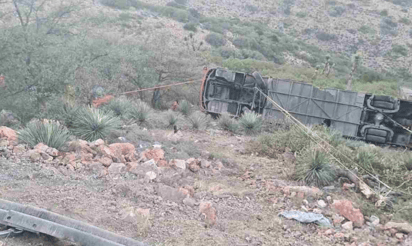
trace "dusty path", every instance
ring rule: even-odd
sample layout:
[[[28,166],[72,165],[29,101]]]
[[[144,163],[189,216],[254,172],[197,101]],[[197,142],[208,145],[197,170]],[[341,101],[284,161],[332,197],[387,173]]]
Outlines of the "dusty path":
[[[104,229],[154,245],[267,245],[345,245],[345,239],[319,236],[317,225],[301,225],[292,221],[280,219],[277,214],[283,209],[298,209],[301,203],[284,197],[278,192],[268,189],[268,184],[283,186],[293,183],[282,180],[287,177],[290,163],[244,154],[244,143],[248,141],[247,137],[232,136],[226,133],[209,131],[196,133],[190,132],[184,133],[180,141],[189,143],[204,158],[214,158],[209,160],[215,165],[221,160],[222,166],[220,170],[202,169],[195,174],[189,170],[181,171],[170,169],[163,171],[154,181],[149,183],[129,172],[117,177],[106,177],[100,178],[91,171],[82,173],[70,172],[63,168],[30,163],[15,163],[0,159],[0,198],[42,208],[98,226]],[[46,237],[26,233],[22,236],[14,238],[0,239],[4,246],[48,245],[66,246],[71,244],[63,242],[51,241]],[[201,202],[210,202],[217,212],[216,224],[208,227],[198,210]],[[154,139],[174,151],[181,145],[172,145],[166,138],[168,131],[157,130],[150,132]],[[185,199],[177,193],[178,187],[194,187],[193,198]],[[138,209],[146,212],[133,217],[129,212]]]

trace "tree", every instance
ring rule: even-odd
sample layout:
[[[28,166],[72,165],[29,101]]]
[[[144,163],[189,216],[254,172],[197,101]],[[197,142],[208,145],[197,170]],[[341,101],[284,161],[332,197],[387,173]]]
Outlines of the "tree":
[[[361,55],[359,53],[352,55],[352,63],[353,61],[351,72],[349,76],[349,78],[347,82],[347,86],[346,89],[348,90],[352,90],[352,82],[354,74],[355,74],[358,67],[360,63],[361,59]]]
[[[187,49],[182,45],[182,41],[170,35],[166,32],[161,32],[148,38],[148,40],[144,46],[149,50],[151,54],[148,65],[155,73],[157,77],[155,81],[155,85],[160,85],[169,84],[173,82],[181,82],[196,79],[200,79],[202,74],[201,70],[204,64],[197,54],[198,50]],[[153,99],[160,97],[159,96],[156,90],[153,94]]]

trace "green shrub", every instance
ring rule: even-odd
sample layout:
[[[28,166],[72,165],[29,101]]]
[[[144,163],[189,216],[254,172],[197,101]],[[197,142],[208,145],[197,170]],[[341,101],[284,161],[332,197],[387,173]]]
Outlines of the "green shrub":
[[[119,118],[114,115],[110,112],[106,112],[102,110],[98,109],[90,108],[80,108],[76,113],[76,117],[73,123],[71,130],[73,134],[85,140],[90,141],[94,141],[98,139],[104,139],[111,131],[115,130],[119,130],[121,127],[121,122]]]
[[[412,22],[411,20],[408,19],[410,18],[404,17],[400,19],[399,22],[407,25],[410,25]]]
[[[231,115],[227,113],[224,113],[219,116],[218,123],[219,127],[220,127],[225,130],[228,131],[235,133],[238,130],[239,126],[237,122]]]
[[[333,17],[340,17],[346,10],[344,6],[336,6],[332,7],[329,11],[329,15]]]
[[[248,113],[244,113],[241,118],[240,116],[239,123],[240,125],[243,129],[245,133],[249,135],[258,133],[261,129],[262,125],[262,117],[254,112],[246,112]]]
[[[131,7],[130,1],[128,0],[100,0],[100,3],[103,5],[117,9],[123,10],[128,9]]]
[[[165,118],[167,126],[168,127],[172,128],[177,125],[181,118],[180,114],[170,110],[165,114]]]
[[[408,49],[405,45],[401,45],[393,44],[392,47],[391,53],[393,53],[395,55],[404,56],[408,56]]]
[[[191,125],[192,128],[198,130],[202,130],[206,129],[209,125],[211,120],[209,115],[199,111],[194,111],[188,118],[188,120]]]
[[[330,34],[322,31],[320,33],[319,31],[316,35],[317,38],[322,41],[330,41],[338,39],[336,38],[338,37],[334,34]]]
[[[303,154],[298,157],[296,165],[296,178],[301,181],[303,181],[308,185],[314,185],[320,187],[326,186],[333,182],[335,178],[335,172],[329,163],[329,161],[325,153],[318,150],[314,150],[309,148]]]
[[[179,103],[179,110],[184,116],[188,116],[190,114],[191,108],[190,103],[185,100],[184,100]]]
[[[396,36],[398,35],[398,31],[397,29],[398,25],[397,23],[393,21],[391,17],[386,17],[382,19],[380,23],[380,28],[381,34],[386,35]]]
[[[138,102],[134,103],[134,104],[129,110],[128,114],[128,118],[133,120],[141,124],[147,122],[150,117],[152,110],[152,109],[148,104],[144,102],[139,100]]]
[[[192,22],[188,22],[190,23],[186,23],[183,27],[184,29],[189,31],[196,32],[197,32],[197,24]]]
[[[113,113],[116,116],[122,119],[128,119],[129,115],[129,112],[134,106],[132,102],[126,99],[114,99],[116,100],[112,100],[107,104],[102,107],[102,108],[104,111]]]
[[[70,135],[68,130],[64,127],[57,123],[51,122],[53,123],[44,123],[37,121],[39,122],[31,122],[27,124],[25,128],[17,132],[19,141],[28,144],[33,147],[39,143],[43,143],[50,147],[54,148],[59,149],[69,140]]]
[[[360,32],[364,34],[374,34],[377,32],[374,29],[366,25],[361,26],[358,30]]]
[[[300,18],[305,18],[307,16],[307,12],[299,12],[295,14],[297,15],[296,16]]]
[[[381,11],[380,14],[382,16],[388,16],[388,11],[389,10],[385,9]]]
[[[216,33],[210,33],[205,37],[205,41],[211,45],[215,47],[217,47],[224,46],[226,43],[227,42],[223,35]]]

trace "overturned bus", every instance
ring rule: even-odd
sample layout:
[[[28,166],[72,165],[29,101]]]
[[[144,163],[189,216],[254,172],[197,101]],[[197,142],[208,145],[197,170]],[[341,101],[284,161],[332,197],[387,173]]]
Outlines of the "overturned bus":
[[[286,79],[276,79],[262,76],[256,72],[251,74],[238,72],[234,72],[219,68],[206,70],[201,86],[200,99],[200,106],[204,111],[216,115],[226,112],[236,117],[240,116],[244,111],[253,111],[262,115],[263,119],[284,119],[285,116],[280,109],[267,99],[266,95],[284,109],[304,124],[309,125],[323,124],[341,132],[343,136],[355,139],[378,144],[386,144],[410,147],[411,141],[410,126],[412,126],[412,102],[398,99],[388,96],[374,95],[336,89],[326,89],[322,90],[310,84]]]

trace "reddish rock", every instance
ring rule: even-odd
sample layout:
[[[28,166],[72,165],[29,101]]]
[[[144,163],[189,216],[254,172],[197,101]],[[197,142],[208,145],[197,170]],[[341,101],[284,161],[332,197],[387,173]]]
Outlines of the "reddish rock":
[[[342,233],[337,233],[333,236],[336,238],[344,238],[345,235]]]
[[[62,162],[66,165],[72,165],[73,167],[75,166],[76,156],[74,153],[70,153],[70,154],[65,155],[65,157],[64,157]]]
[[[354,227],[361,227],[364,223],[364,217],[360,210],[361,209],[357,209],[353,208],[352,202],[347,200],[335,200],[333,204],[332,203],[332,208],[336,210],[340,215],[353,222]]]
[[[164,159],[164,151],[161,149],[147,149],[149,150],[145,150],[142,154],[142,158],[146,160],[150,160],[153,159],[156,163]]]
[[[122,163],[112,163],[108,169],[108,173],[111,175],[121,174],[122,173],[126,171],[126,165]]]
[[[82,153],[81,156],[81,163],[85,165],[88,165],[92,163],[93,159],[93,154],[91,153]]]
[[[92,104],[95,108],[99,108],[101,105],[106,104],[112,100],[113,98],[114,100],[114,96],[110,95],[108,95],[104,96],[104,97],[93,100]]]
[[[109,147],[114,156],[121,160],[123,162],[127,162],[125,161],[131,162],[136,161],[135,154],[135,148],[133,144],[129,143],[116,143],[109,145]]]
[[[186,162],[188,169],[192,171],[193,172],[198,172],[200,169],[200,161],[196,159],[192,158],[191,158],[186,161]]]
[[[211,164],[210,163],[209,161],[205,160],[201,160],[200,163],[201,168],[209,168]]]
[[[102,166],[108,167],[113,163],[112,159],[108,157],[103,157],[97,160],[97,161],[102,164],[104,165]]]
[[[91,143],[89,143],[89,145],[90,147],[95,148],[105,144],[104,140],[100,139],[99,139]]]
[[[199,206],[199,211],[208,226],[214,225],[216,223],[217,217],[217,212],[215,208],[213,207],[211,202],[201,202]]]
[[[11,142],[13,142],[17,143],[17,136],[16,132],[13,129],[3,126],[1,127],[0,128],[0,139],[3,138]]]
[[[350,189],[355,187],[355,184],[344,183],[343,186],[343,190],[350,190]]]
[[[54,158],[49,155],[45,153],[40,153],[40,155],[41,155],[43,160],[48,161],[52,161],[53,159]]]
[[[220,171],[220,170],[224,168],[224,166],[222,162],[218,161],[215,165],[215,168]]]
[[[43,143],[38,143],[35,147],[34,145],[34,150],[35,150],[39,153],[46,153],[46,151],[49,147]]]
[[[186,185],[184,186],[179,188],[179,192],[180,192],[185,195],[190,195],[188,196],[193,197],[195,192],[193,187],[188,185]]]
[[[329,229],[325,231],[324,234],[325,235],[332,235],[334,233],[334,229]]]
[[[162,167],[168,167],[169,165],[167,161],[165,160],[159,160],[157,164],[157,166]]]
[[[176,168],[185,170],[186,168],[186,161],[182,160],[179,160],[175,159],[169,162],[171,163],[169,165],[172,167],[176,167]]]
[[[112,159],[114,158],[114,154],[110,148],[106,146],[102,145],[98,147],[98,152],[99,152],[104,156],[109,158]]]
[[[69,142],[69,151],[74,151],[84,153],[91,153],[94,155],[98,154],[96,152],[88,146],[88,142],[83,140],[78,140],[76,141]]]
[[[16,154],[20,154],[24,153],[26,149],[24,145],[18,145],[13,148],[13,153]]]
[[[49,148],[46,149],[46,153],[51,156],[56,157],[59,155],[59,151],[57,149],[49,147]]]

